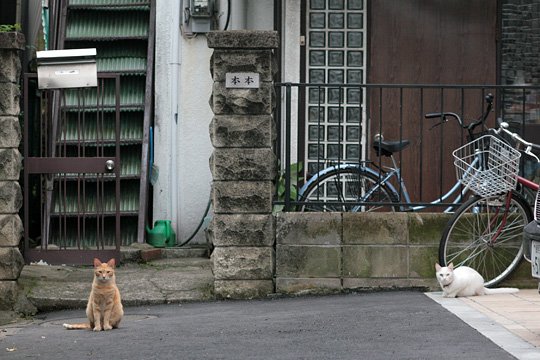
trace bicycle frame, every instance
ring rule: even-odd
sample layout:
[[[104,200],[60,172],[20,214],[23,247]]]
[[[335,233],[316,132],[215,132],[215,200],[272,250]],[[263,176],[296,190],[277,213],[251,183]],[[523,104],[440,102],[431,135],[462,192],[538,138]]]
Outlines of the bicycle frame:
[[[316,182],[325,175],[330,172],[340,169],[358,169],[369,173],[380,179],[380,182],[371,187],[357,202],[365,201],[383,185],[387,186],[394,194],[398,195],[399,202],[402,196],[404,203],[411,204],[411,199],[406,187],[399,168],[394,163],[394,167],[390,167],[388,171],[376,171],[369,167],[361,164],[345,163],[343,164],[333,165],[325,168],[314,175],[303,185],[299,191],[299,195],[303,194],[311,184]],[[438,199],[429,203],[432,205],[436,205],[445,201],[454,196],[452,204],[458,205],[463,198],[467,190],[457,181],[450,190]],[[419,211],[428,207],[428,205],[408,206],[401,205],[401,211]],[[400,185],[400,192],[390,181],[393,177]],[[353,212],[361,211],[362,204],[352,208]],[[455,206],[450,206],[443,212],[452,212]]]
[[[540,187],[540,185],[523,177],[519,176],[517,176],[517,179],[518,183],[519,183],[530,189],[535,191],[536,193]]]
[[[395,175],[393,174],[399,173],[399,169],[393,169],[389,172],[378,172],[366,166],[360,164],[348,163],[344,163],[342,164],[334,165],[327,167],[323,169],[313,176],[306,182],[304,184],[299,191],[299,195],[302,195],[311,184],[318,181],[322,177],[328,173],[340,169],[358,169],[361,171],[365,171],[377,177],[380,177],[381,179],[380,184],[386,184],[394,193],[399,194],[391,183],[387,182]],[[379,188],[379,184],[375,185],[369,193],[369,195],[373,193]],[[382,177],[381,176],[383,174],[386,176]],[[406,194],[407,199],[409,194]]]

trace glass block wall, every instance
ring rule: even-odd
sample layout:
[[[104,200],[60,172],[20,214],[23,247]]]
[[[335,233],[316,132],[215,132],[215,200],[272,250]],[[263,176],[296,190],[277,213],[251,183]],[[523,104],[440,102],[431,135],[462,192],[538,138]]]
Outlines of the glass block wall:
[[[321,161],[326,160],[359,162],[364,156],[362,133],[364,118],[365,95],[360,87],[331,86],[342,84],[354,85],[363,83],[365,78],[366,22],[365,0],[307,0],[306,21],[306,71],[308,83],[322,85],[307,87],[307,120],[306,129],[305,168],[308,174],[315,174],[321,167]]]

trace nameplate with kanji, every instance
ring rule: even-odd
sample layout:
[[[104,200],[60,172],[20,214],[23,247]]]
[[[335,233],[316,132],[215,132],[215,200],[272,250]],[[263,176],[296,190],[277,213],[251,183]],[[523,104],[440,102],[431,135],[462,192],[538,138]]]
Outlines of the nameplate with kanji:
[[[225,81],[226,88],[260,88],[260,78],[259,73],[226,73],[226,83]]]

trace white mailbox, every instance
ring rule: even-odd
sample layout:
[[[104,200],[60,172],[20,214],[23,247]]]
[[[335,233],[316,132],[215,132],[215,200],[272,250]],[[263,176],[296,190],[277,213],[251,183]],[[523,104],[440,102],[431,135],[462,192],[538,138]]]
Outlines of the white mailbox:
[[[97,87],[96,48],[90,48],[88,49],[78,49],[58,50],[38,51],[37,55],[38,89],[44,89],[78,88],[83,87]]]

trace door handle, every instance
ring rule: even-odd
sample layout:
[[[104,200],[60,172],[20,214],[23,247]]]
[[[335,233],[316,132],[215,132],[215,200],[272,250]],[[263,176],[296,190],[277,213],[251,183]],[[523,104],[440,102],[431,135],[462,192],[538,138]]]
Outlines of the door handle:
[[[105,164],[107,171],[113,171],[115,167],[115,162],[112,160],[107,160]]]

